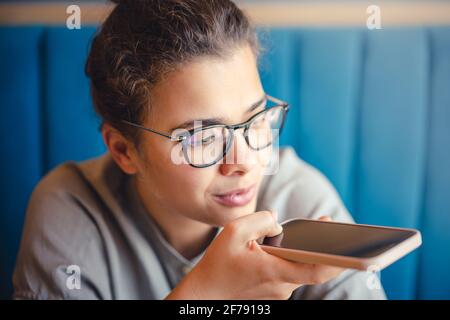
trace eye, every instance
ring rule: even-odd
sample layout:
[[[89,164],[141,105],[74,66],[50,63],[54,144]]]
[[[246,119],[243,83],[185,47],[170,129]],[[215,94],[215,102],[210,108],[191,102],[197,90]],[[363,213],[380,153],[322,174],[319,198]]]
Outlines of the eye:
[[[202,142],[202,145],[205,146],[212,143],[216,140],[216,136],[212,134],[207,137],[204,137],[201,142]]]
[[[190,137],[188,141],[189,146],[194,147],[202,146],[206,146],[216,141],[216,135],[212,132],[199,132]]]

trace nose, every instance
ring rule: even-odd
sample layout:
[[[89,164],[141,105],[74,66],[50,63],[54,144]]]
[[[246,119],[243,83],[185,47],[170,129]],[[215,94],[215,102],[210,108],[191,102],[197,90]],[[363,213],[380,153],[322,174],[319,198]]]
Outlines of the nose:
[[[220,165],[219,169],[222,175],[226,176],[239,175],[244,175],[251,170],[257,163],[254,153],[254,151],[250,149],[242,133],[241,133],[243,129],[233,131],[233,139],[230,147],[221,164]]]

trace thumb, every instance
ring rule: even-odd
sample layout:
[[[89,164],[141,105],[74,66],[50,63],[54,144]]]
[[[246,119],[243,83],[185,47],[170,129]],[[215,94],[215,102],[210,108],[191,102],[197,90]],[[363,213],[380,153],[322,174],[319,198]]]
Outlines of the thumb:
[[[246,243],[252,240],[256,240],[259,238],[267,236],[271,237],[279,234],[283,231],[281,225],[277,223],[272,212],[268,211],[262,211],[254,213],[241,217],[233,222],[233,238],[241,243]]]

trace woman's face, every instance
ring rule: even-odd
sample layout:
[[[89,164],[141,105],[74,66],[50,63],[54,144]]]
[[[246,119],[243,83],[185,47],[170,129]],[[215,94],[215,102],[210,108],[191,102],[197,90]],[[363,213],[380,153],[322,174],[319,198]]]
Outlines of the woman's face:
[[[151,210],[161,210],[215,226],[222,226],[232,220],[255,211],[257,194],[260,186],[264,167],[258,160],[257,152],[249,149],[243,137],[243,130],[235,131],[233,144],[224,160],[207,168],[195,168],[187,164],[177,164],[172,160],[173,148],[177,146],[176,142],[154,134],[142,132],[142,152],[135,165],[138,169],[137,184],[140,194]],[[144,125],[155,130],[171,133],[174,128],[192,129],[194,125],[184,124],[196,120],[203,120],[203,125],[208,124],[210,119],[225,124],[237,124],[248,120],[251,116],[264,109],[264,104],[252,110],[248,109],[262,98],[264,94],[257,68],[256,57],[248,45],[236,49],[232,55],[225,59],[206,57],[187,64],[161,81],[152,92],[151,111]],[[226,194],[241,189],[252,189],[234,195]]]

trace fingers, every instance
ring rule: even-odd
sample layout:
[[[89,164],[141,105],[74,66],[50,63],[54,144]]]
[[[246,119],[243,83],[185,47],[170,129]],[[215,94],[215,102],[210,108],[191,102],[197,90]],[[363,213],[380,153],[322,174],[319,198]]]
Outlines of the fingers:
[[[271,237],[279,234],[282,232],[282,228],[275,219],[274,214],[269,211],[263,211],[250,214],[235,220],[226,226],[224,232],[226,228],[230,234],[232,241],[236,241],[240,243],[247,243],[248,241],[255,240],[262,237],[269,236]]]
[[[324,265],[292,262],[287,260],[276,257],[279,261],[275,262],[279,266],[277,269],[279,272],[279,280],[285,282],[290,283],[294,283],[299,285],[303,284],[310,285],[317,284],[321,284],[327,282],[332,279],[340,275],[345,269],[337,267]]]
[[[274,270],[278,273],[279,280],[288,283],[294,283],[300,285],[305,284],[309,285],[325,283],[338,276],[345,270],[338,267],[315,264],[299,263],[286,260],[275,256],[271,256],[272,263],[277,266]],[[331,222],[333,220],[328,216],[321,216],[318,220],[327,222]]]

